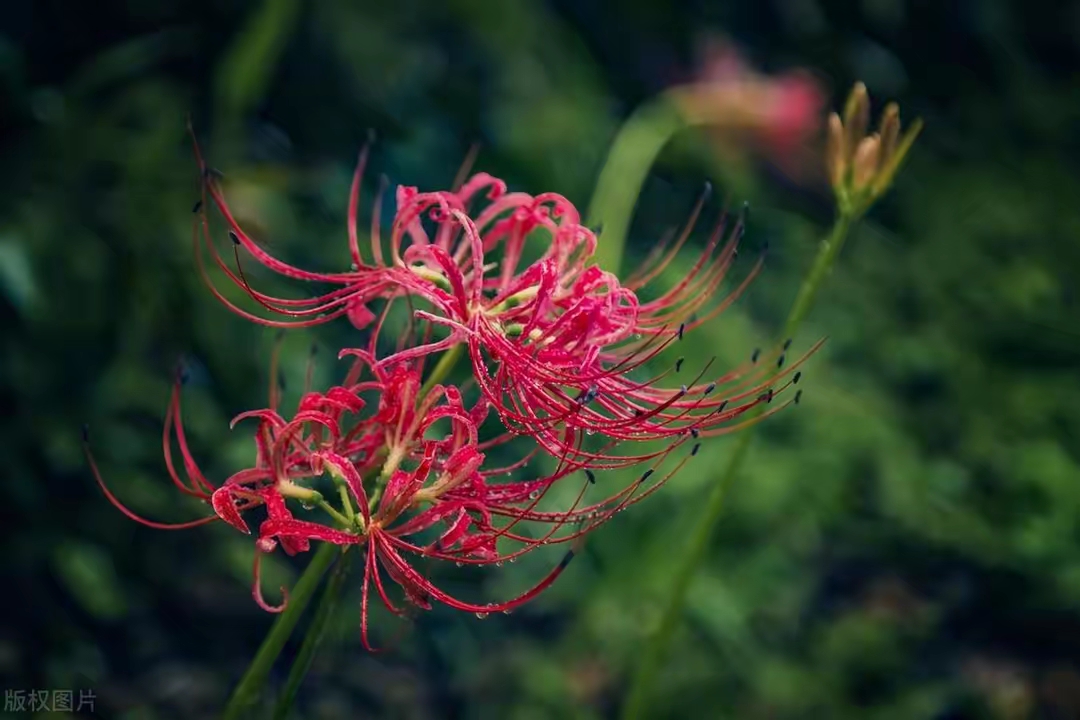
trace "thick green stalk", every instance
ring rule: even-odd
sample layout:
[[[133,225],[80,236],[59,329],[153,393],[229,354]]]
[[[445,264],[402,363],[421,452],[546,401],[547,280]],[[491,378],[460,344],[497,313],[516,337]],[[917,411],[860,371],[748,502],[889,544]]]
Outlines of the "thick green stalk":
[[[619,270],[634,206],[650,170],[660,152],[677,133],[687,127],[687,122],[672,102],[663,96],[637,109],[621,128],[609,152],[608,158],[601,172],[587,215],[589,227],[602,226],[602,241],[598,243],[595,264],[617,274]]]
[[[275,707],[273,715],[274,720],[286,720],[294,702],[300,687],[323,640],[328,622],[339,602],[347,573],[347,560],[343,555],[335,567],[323,593],[310,626],[307,630],[304,641],[287,677],[286,684]]]
[[[464,343],[459,343],[452,346],[442,354],[438,362],[427,379],[422,386],[419,392],[419,398],[425,397],[435,385],[440,383],[446,379],[464,353],[465,347]]]
[[[727,491],[734,480],[749,450],[753,436],[753,426],[742,432],[719,481],[713,485],[700,517],[690,536],[690,542],[679,561],[659,625],[649,639],[637,669],[630,693],[621,713],[622,720],[635,720],[644,717],[648,697],[659,665],[681,618],[688,590],[698,568],[706,556],[714,528],[724,507]],[[830,234],[822,240],[813,264],[802,284],[784,326],[783,338],[792,337],[811,308],[816,295],[846,240],[853,220],[851,216],[843,214],[838,217]]]
[[[273,665],[311,599],[324,573],[341,551],[339,547],[330,543],[320,543],[311,560],[289,595],[287,607],[279,614],[242,679],[236,687],[222,715],[222,720],[239,720],[257,699]]]

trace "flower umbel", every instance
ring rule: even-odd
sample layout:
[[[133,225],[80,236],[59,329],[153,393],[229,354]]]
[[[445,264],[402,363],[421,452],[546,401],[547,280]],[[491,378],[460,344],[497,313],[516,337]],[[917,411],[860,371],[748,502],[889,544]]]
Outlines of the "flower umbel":
[[[240,413],[231,424],[254,419],[255,462],[215,487],[200,470],[189,448],[181,417],[181,391],[186,373],[177,372],[162,435],[166,466],[177,489],[210,505],[213,515],[173,525],[147,520],[126,507],[107,487],[87,444],[86,451],[93,473],[109,500],[130,518],[155,529],[184,529],[220,520],[246,534],[252,534],[248,512],[262,505],[266,515],[256,527],[253,597],[261,608],[271,612],[282,612],[289,598],[274,606],[264,600],[260,586],[260,559],[280,547],[289,555],[309,552],[313,540],[363,550],[364,572],[361,621],[363,643],[369,648],[369,597],[372,589],[390,612],[403,617],[410,608],[429,609],[434,601],[473,613],[507,612],[536,596],[565,570],[584,536],[622,510],[654,492],[688,460],[690,452],[666,472],[660,473],[663,453],[637,481],[597,499],[586,496],[596,483],[596,473],[576,457],[562,456],[551,471],[538,475],[527,472],[536,450],[507,466],[488,461],[490,452],[514,440],[512,433],[500,431],[481,441],[481,428],[488,418],[488,403],[483,397],[468,407],[457,386],[437,384],[422,395],[419,371],[409,362],[386,366],[375,361],[373,338],[366,348],[342,350],[340,356],[353,362],[344,382],[324,393],[305,391],[291,419],[282,414],[276,378],[277,348],[271,361],[270,407]],[[461,565],[501,565],[539,547],[569,542],[561,560],[533,587],[506,602],[474,603],[448,594],[415,567],[416,561],[446,561]],[[563,507],[554,508],[546,496],[558,484],[568,482],[577,487]],[[400,589],[403,602],[394,598],[387,580]],[[174,444],[180,448],[180,463],[174,460]],[[505,480],[516,473],[525,478]]]
[[[253,595],[260,606],[275,613],[287,606],[266,603],[259,587],[259,558],[279,548],[289,555],[308,552],[315,540],[363,555],[362,640],[369,647],[369,595],[398,617],[436,602],[478,614],[511,610],[543,592],[566,568],[584,537],[623,509],[654,493],[696,454],[702,440],[756,423],[794,401],[773,402],[799,380],[803,357],[787,363],[790,340],[725,373],[685,369],[681,358],[663,372],[648,371],[659,355],[732,304],[762,268],[759,256],[731,292],[719,292],[736,259],[745,219],[717,223],[696,260],[673,287],[644,300],[640,293],[677,261],[702,213],[707,195],[702,196],[684,227],[659,243],[641,268],[624,281],[594,264],[599,232],[584,226],[576,207],[561,195],[511,192],[501,180],[480,172],[449,191],[426,192],[399,186],[386,248],[380,234],[379,199],[373,213],[367,260],[362,253],[357,225],[366,147],[354,173],[348,212],[349,270],[329,273],[306,271],[275,257],[243,231],[227,205],[216,172],[207,168],[198,149],[204,199],[195,208],[194,241],[200,271],[216,297],[246,319],[274,327],[306,327],[343,317],[368,337],[337,356],[352,363],[342,382],[320,393],[306,386],[291,417],[282,413],[278,373],[279,338],[271,358],[268,407],[242,413],[232,421],[254,420],[255,462],[216,486],[198,469],[185,436],[179,407],[184,373],[177,373],[162,435],[166,465],[177,489],[210,505],[214,514],[176,526],[153,522],[130,511],[109,491],[87,446],[92,471],[111,502],[131,518],[155,528],[186,528],[218,520],[251,535],[251,510],[266,508],[256,533]],[[499,565],[543,546],[567,543],[569,549],[535,585],[509,600],[483,604],[446,593],[416,565],[438,560],[463,565]],[[281,276],[332,287],[312,298],[278,298],[254,289],[243,269],[243,256]],[[377,341],[403,303],[408,306],[407,324],[389,353]],[[231,241],[234,264],[216,248],[208,207],[218,208]],[[221,273],[262,312],[245,310],[212,282]],[[640,465],[637,479],[613,486],[604,471]],[[457,357],[467,359],[468,379],[459,385],[446,381]],[[428,357],[442,354],[434,371],[424,374]],[[174,441],[182,462],[174,462]]]

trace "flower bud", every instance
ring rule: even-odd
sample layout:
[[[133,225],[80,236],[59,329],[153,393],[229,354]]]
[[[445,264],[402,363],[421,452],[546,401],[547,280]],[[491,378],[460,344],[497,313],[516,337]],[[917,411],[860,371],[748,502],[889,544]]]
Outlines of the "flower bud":
[[[829,116],[825,157],[826,171],[842,213],[854,216],[862,215],[889,187],[899,167],[922,127],[921,119],[914,122],[902,136],[898,104],[890,103],[882,113],[877,133],[867,135],[870,119],[870,101],[865,85],[860,82],[855,84],[845,104],[843,119],[836,112]]]

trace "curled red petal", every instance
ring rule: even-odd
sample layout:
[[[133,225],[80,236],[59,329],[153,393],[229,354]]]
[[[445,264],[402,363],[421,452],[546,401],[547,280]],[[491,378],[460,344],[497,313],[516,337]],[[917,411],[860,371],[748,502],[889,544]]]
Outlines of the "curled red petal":
[[[216,490],[211,496],[211,504],[216,514],[228,524],[246,534],[250,535],[251,531],[237,509],[232,487],[226,485]]]

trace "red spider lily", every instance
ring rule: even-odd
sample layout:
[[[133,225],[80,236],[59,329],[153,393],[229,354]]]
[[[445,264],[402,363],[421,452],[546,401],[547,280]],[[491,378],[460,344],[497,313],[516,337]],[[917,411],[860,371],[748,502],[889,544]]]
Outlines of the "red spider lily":
[[[110,501],[129,517],[152,528],[185,529],[220,519],[247,535],[252,531],[243,513],[262,504],[267,516],[258,526],[252,595],[263,610],[280,613],[288,599],[274,607],[263,599],[260,587],[260,560],[279,546],[289,555],[309,551],[312,540],[365,548],[361,635],[368,648],[368,600],[372,586],[390,612],[402,616],[406,609],[392,599],[383,576],[402,589],[408,605],[427,609],[435,602],[479,614],[511,610],[539,594],[564,571],[577,549],[572,545],[559,563],[531,589],[505,602],[483,604],[464,601],[445,592],[414,567],[417,560],[451,561],[460,564],[502,564],[543,545],[576,541],[626,507],[652,493],[683,464],[646,486],[653,468],[632,485],[599,501],[584,502],[592,482],[581,482],[570,506],[557,511],[537,509],[550,489],[583,469],[586,480],[595,481],[593,471],[565,457],[554,471],[542,477],[515,481],[498,480],[525,467],[535,452],[508,466],[490,467],[484,453],[513,437],[504,432],[481,443],[480,430],[489,412],[484,398],[468,409],[457,387],[436,385],[422,394],[419,371],[401,362],[387,368],[374,360],[374,339],[368,348],[342,351],[355,362],[342,384],[322,393],[305,391],[291,420],[280,415],[278,384],[271,382],[270,407],[239,414],[231,425],[247,419],[257,420],[255,466],[237,472],[217,487],[206,478],[193,458],[182,426],[180,398],[184,375],[178,372],[165,420],[163,448],[169,474],[178,489],[211,505],[215,515],[173,525],[149,521],[124,506],[107,488],[87,444],[86,453],[95,478]],[[339,511],[314,486],[324,474],[332,478],[342,499]],[[323,521],[297,519],[287,501],[299,501],[307,512],[321,507],[328,517]],[[183,473],[173,458],[173,437],[180,450]],[[277,349],[271,362],[271,377],[276,379]]]
[[[446,332],[442,339],[408,347],[379,361],[384,368],[464,345],[468,349],[474,377],[481,392],[512,432],[535,437],[548,453],[598,467],[624,466],[663,455],[667,450],[622,457],[610,451],[615,443],[657,441],[724,434],[764,418],[768,413],[756,413],[747,421],[741,415],[771,400],[795,382],[799,361],[783,368],[786,346],[717,378],[700,371],[688,385],[662,386],[681,366],[650,379],[634,379],[643,366],[690,331],[718,315],[742,293],[762,266],[760,258],[733,292],[714,300],[737,254],[742,221],[726,234],[722,224],[713,232],[695,265],[675,286],[654,300],[642,302],[637,293],[666,269],[683,249],[702,210],[704,196],[684,229],[668,242],[660,244],[643,266],[625,282],[591,263],[598,236],[581,224],[579,212],[568,200],[552,192],[538,196],[508,192],[503,182],[481,172],[454,191],[422,193],[411,187],[400,187],[389,240],[390,256],[385,258],[379,232],[378,201],[371,231],[371,266],[360,254],[357,226],[359,188],[367,153],[365,148],[355,171],[349,205],[348,232],[352,271],[344,273],[312,273],[276,260],[250,238],[231,215],[214,173],[204,170],[204,193],[223,214],[236,248],[243,248],[267,268],[287,277],[341,286],[307,301],[274,299],[251,288],[241,270],[233,271],[214,249],[207,217],[203,212],[195,223],[220,269],[262,307],[289,319],[263,319],[238,308],[214,288],[216,295],[239,313],[268,325],[310,325],[347,315],[358,328],[370,324],[375,316],[367,306],[376,299],[407,296],[427,303],[413,315]],[[526,242],[541,237],[547,246],[539,259],[524,265]],[[593,452],[582,449],[583,435],[599,434],[611,443]],[[482,199],[487,206],[469,212]]]
[[[284,550],[290,555],[308,550],[312,539],[342,544],[355,541],[347,534],[317,523],[296,520],[286,507],[285,498],[290,497],[309,502],[319,499],[319,494],[295,483],[311,474],[299,467],[293,458],[313,443],[303,433],[311,426],[317,426],[315,444],[320,442],[324,429],[334,441],[341,439],[337,429],[344,410],[356,411],[364,406],[361,400],[338,387],[325,394],[306,393],[292,422],[287,423],[272,409],[241,414],[236,420],[255,414],[265,421],[256,434],[257,458],[255,466],[235,473],[219,486],[213,485],[201,471],[189,448],[181,416],[181,390],[187,373],[181,369],[176,375],[164,424],[162,440],[165,462],[171,480],[181,492],[210,504],[216,514],[187,522],[162,523],[146,519],[125,506],[107,487],[89,447],[88,429],[84,428],[84,451],[96,481],[110,502],[129,518],[151,528],[177,530],[204,525],[219,519],[248,534],[250,530],[241,513],[264,504],[269,517],[260,530],[255,559],[253,597],[267,611],[280,612],[285,605],[271,606],[263,600],[259,583],[261,554],[274,550],[279,539]],[[173,452],[173,438],[180,450],[183,472],[178,469]],[[277,386],[271,384],[271,406],[277,403]],[[278,527],[289,527],[290,533],[278,535]]]

